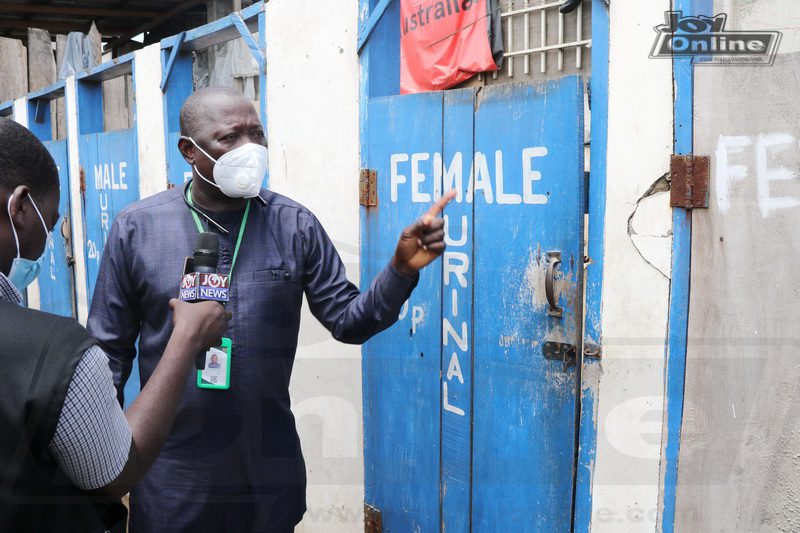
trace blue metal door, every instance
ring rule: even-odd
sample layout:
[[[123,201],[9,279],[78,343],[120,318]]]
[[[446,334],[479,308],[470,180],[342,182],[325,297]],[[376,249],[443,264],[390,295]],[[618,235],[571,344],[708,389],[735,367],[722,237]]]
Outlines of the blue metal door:
[[[543,84],[509,84],[439,93],[373,98],[368,102],[367,165],[377,171],[378,205],[365,210],[362,279],[371,280],[390,258],[401,229],[423,213],[442,192],[455,187],[459,194],[444,212],[448,248],[441,260],[422,272],[420,283],[402,311],[399,324],[370,341],[364,348],[364,391],[366,502],[380,510],[384,531],[569,531],[572,513],[573,478],[576,452],[577,370],[568,357],[580,348],[583,257],[583,96],[581,79],[573,77]]]
[[[40,310],[64,316],[74,316],[74,275],[70,263],[73,252],[62,229],[70,226],[66,218],[71,217],[70,201],[69,174],[67,140],[43,141],[43,143],[57,164],[60,187],[59,212],[62,218],[60,223],[54,228],[51,242],[47,254],[47,261],[39,278],[40,298]]]
[[[39,308],[44,311],[64,316],[72,316],[76,315],[75,302],[75,285],[74,272],[72,267],[74,254],[69,236],[70,220],[72,213],[70,209],[70,193],[67,139],[54,140],[51,119],[51,111],[55,99],[63,96],[64,84],[62,82],[38,92],[34,97],[29,97],[27,104],[28,127],[43,143],[54,160],[58,171],[60,191],[59,212],[61,216],[60,223],[53,228],[52,240],[46,252],[46,262],[38,279],[40,294]]]
[[[421,278],[419,284],[401,313],[401,323],[376,337],[365,346],[363,370],[366,500],[379,506],[384,514],[384,523],[397,531],[432,531],[438,527],[440,424],[440,372],[441,271],[432,267]],[[442,149],[442,93],[428,93],[403,97],[384,97],[371,100],[369,104],[369,156],[378,174],[378,207],[367,210],[362,267],[366,274],[361,278],[368,283],[387,264],[401,231],[429,208],[429,202],[412,202],[408,186],[411,178],[407,170],[411,159],[427,177],[427,186],[432,183],[431,154]],[[396,169],[394,181],[388,180],[392,168]],[[400,189],[400,179],[408,181]]]
[[[79,149],[85,180],[84,207],[87,277],[87,292],[90,304],[95,285],[101,257],[113,220],[124,207],[139,199],[138,156],[135,129],[128,129],[107,132],[93,133],[81,135]]]

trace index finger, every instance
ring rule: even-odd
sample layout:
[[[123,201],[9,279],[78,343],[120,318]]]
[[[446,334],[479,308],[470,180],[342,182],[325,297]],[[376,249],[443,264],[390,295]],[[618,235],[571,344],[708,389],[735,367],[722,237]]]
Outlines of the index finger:
[[[433,204],[426,214],[434,218],[440,214],[448,203],[456,196],[457,192],[455,189],[451,189],[437,201]]]

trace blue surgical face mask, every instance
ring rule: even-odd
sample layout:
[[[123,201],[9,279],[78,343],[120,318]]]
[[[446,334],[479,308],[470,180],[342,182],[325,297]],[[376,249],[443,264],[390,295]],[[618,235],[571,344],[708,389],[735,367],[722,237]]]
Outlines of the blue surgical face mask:
[[[10,212],[10,205],[13,194],[8,201],[7,208],[17,249],[17,256],[13,259],[11,268],[8,277],[9,281],[21,292],[38,277],[41,271],[46,258],[46,253],[49,247],[51,236],[51,232],[49,232],[41,214],[33,199],[29,196],[31,202],[39,217],[46,235],[45,246],[41,256],[38,260],[32,260],[21,257],[18,236]]]

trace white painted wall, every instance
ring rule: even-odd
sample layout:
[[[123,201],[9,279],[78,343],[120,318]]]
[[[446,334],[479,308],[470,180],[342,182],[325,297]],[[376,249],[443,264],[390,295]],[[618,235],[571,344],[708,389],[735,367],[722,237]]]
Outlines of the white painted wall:
[[[160,43],[156,43],[135,52],[134,73],[134,83],[136,114],[135,124],[137,135],[140,198],[144,198],[165,190],[167,186],[166,161],[166,145],[163,106],[163,94],[160,87],[162,73],[161,64],[161,50]]]
[[[349,279],[357,284],[359,277],[359,213],[357,180],[359,165],[358,111],[359,71],[356,43],[358,13],[356,1],[332,0],[321,10],[319,2],[308,0],[272,0],[266,4],[268,138],[270,159],[270,188],[303,204],[315,213],[334,242],[347,267]],[[361,383],[360,347],[339,344],[304,307],[303,321],[291,389],[293,405],[308,470],[307,513],[297,532],[350,532],[363,530],[363,483]]]
[[[628,219],[640,198],[654,182],[668,170],[672,144],[672,64],[670,60],[650,59],[648,55],[656,35],[652,28],[663,21],[665,11],[671,9],[669,0],[614,0],[610,5],[609,126],[602,327],[603,331],[603,361],[599,384],[597,424],[598,436],[593,498],[592,532],[652,532],[656,530],[658,506],[664,383],[664,354],[667,326],[671,245],[671,212],[668,193],[660,193],[641,201],[634,221],[635,235],[628,235]]]

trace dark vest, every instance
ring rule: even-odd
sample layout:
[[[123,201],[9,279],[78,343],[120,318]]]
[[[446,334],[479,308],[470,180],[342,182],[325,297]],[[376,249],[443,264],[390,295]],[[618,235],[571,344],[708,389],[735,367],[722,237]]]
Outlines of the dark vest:
[[[8,302],[0,302],[0,451],[0,532],[76,531],[88,532],[113,530],[116,523],[124,526],[125,508],[118,502],[99,501],[72,484],[49,453],[48,446],[54,435],[71,378],[83,353],[96,342],[77,321],[24,308]]]

